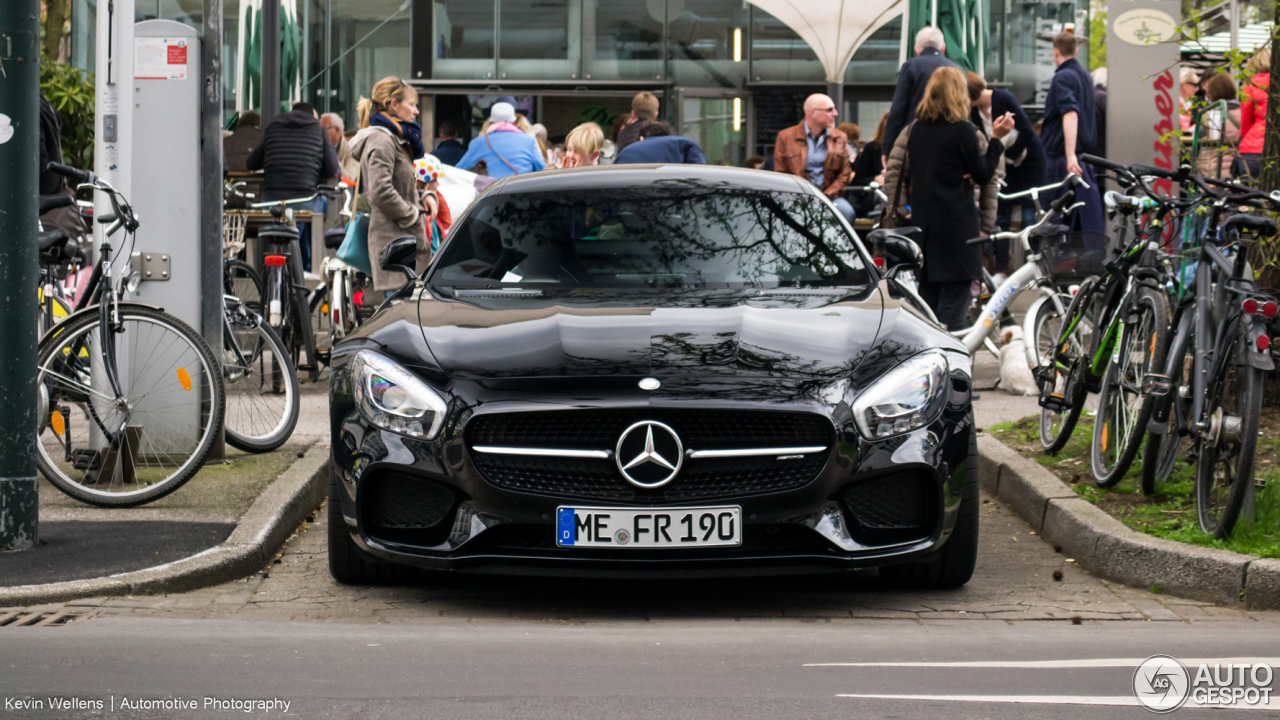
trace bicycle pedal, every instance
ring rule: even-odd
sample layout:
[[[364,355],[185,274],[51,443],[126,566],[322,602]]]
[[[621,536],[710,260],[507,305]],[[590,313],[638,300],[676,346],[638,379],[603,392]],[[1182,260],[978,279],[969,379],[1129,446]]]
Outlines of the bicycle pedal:
[[[1168,376],[1154,373],[1149,373],[1143,376],[1141,384],[1141,394],[1145,397],[1157,398],[1166,396],[1171,393],[1173,385],[1172,379]]]
[[[102,455],[100,451],[86,448],[80,448],[72,451],[71,456],[72,466],[77,470],[84,472],[98,470],[101,464],[101,459]]]

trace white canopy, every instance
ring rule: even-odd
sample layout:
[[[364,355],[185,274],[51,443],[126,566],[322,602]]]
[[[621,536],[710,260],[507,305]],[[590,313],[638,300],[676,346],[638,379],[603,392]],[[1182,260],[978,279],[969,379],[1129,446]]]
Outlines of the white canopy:
[[[809,44],[823,65],[828,83],[843,83],[845,69],[858,48],[877,30],[892,19],[902,14],[906,6],[905,0],[747,0],[752,4],[766,11],[787,25]]]

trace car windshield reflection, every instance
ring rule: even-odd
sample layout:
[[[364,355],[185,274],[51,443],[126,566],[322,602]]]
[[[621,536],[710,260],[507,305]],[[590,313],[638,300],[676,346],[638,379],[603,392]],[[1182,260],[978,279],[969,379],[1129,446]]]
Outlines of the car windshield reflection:
[[[438,287],[739,288],[862,286],[872,282],[854,237],[840,224],[831,208],[809,194],[732,188],[697,188],[655,185],[637,188],[614,188],[566,193],[545,192],[501,194],[481,199],[453,234],[428,282]]]

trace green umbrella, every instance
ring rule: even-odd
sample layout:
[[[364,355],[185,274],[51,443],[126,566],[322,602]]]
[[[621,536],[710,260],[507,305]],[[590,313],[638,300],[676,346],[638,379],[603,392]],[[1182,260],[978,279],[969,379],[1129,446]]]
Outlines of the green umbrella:
[[[986,15],[986,3],[982,0],[908,0],[906,39],[908,48],[919,30],[927,26],[934,26],[943,32],[947,57],[965,70],[983,73],[985,48],[985,30],[983,26]]]

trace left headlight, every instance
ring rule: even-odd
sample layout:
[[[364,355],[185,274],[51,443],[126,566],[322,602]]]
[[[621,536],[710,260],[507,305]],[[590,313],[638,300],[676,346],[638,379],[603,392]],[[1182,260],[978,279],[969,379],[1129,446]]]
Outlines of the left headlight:
[[[439,394],[422,381],[394,362],[371,351],[364,350],[357,353],[353,360],[352,373],[356,403],[362,415],[375,426],[400,434],[416,438],[433,439],[439,433],[448,406]]]
[[[944,404],[947,395],[948,361],[942,352],[928,352],[910,359],[892,370],[859,396],[852,408],[856,424],[864,437],[879,440],[920,428],[934,420]]]

